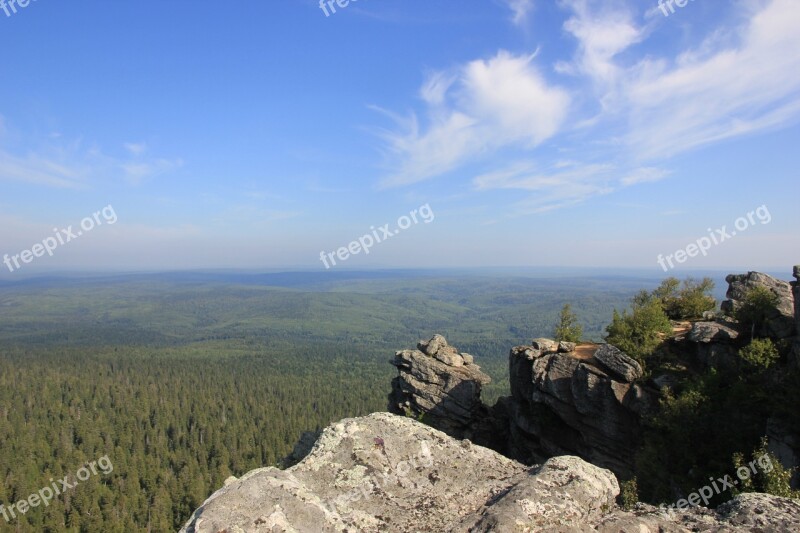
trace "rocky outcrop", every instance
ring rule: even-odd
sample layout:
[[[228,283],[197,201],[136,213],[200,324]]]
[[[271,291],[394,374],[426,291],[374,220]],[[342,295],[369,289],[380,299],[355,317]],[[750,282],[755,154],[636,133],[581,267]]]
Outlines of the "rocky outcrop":
[[[736,328],[737,324],[720,319],[712,322],[695,322],[686,339],[695,346],[697,363],[708,369],[735,370],[738,364],[738,348],[733,344],[741,336]]]
[[[490,377],[481,371],[471,355],[459,353],[457,349],[449,345],[443,336],[435,335],[428,341],[419,341],[417,350],[407,350],[397,351],[391,363],[398,368],[399,374],[392,382],[392,390],[389,397],[389,412],[415,417],[424,417],[425,422],[456,438],[473,438],[474,434],[487,418],[487,409],[480,400],[481,387],[490,382]]]
[[[623,476],[631,475],[636,448],[640,440],[640,418],[655,406],[658,392],[634,381],[642,376],[642,366],[613,345],[582,346],[579,353],[574,343],[560,343],[544,338],[533,339],[531,345],[512,348],[509,358],[511,397],[501,399],[494,407],[485,406],[480,399],[481,386],[488,382],[488,377],[472,365],[451,364],[460,354],[440,335],[435,335],[430,341],[418,343],[419,350],[397,351],[393,364],[399,368],[399,376],[392,382],[389,409],[392,413],[420,417],[428,424],[456,438],[466,438],[527,464],[534,464],[558,455],[575,455]]]
[[[749,290],[756,287],[764,287],[777,296],[777,303],[774,308],[770,309],[769,313],[761,331],[756,332],[758,335],[778,339],[783,339],[794,337],[797,332],[795,313],[795,301],[791,284],[760,272],[750,272],[746,274],[736,275],[732,274],[726,277],[729,287],[726,295],[728,299],[721,304],[722,311],[732,316],[742,304]]]
[[[752,531],[788,532],[800,530],[800,502],[761,494],[743,494],[714,511],[698,507],[670,513],[642,504],[633,513],[622,511],[613,503],[620,489],[613,473],[572,456],[556,457],[533,469],[465,441],[458,441],[441,432],[408,418],[380,412],[363,418],[347,419],[326,428],[310,453],[299,464],[287,470],[262,468],[230,480],[198,509],[180,531],[184,533],[255,532],[331,533],[358,532],[507,532],[659,531],[670,532],[707,531],[747,532]]]
[[[739,332],[728,324],[721,322],[696,322],[692,324],[692,328],[687,338],[691,342],[707,344],[714,342],[725,342],[732,341],[738,338]]]
[[[509,427],[510,456],[530,464],[558,455],[577,455],[592,463],[609,469],[621,476],[629,476],[633,470],[635,450],[640,440],[640,417],[651,411],[656,402],[657,392],[633,381],[642,375],[641,366],[617,348],[609,345],[600,345],[591,358],[580,358],[575,352],[543,354],[533,346],[517,346],[510,353],[511,396],[507,403]]]

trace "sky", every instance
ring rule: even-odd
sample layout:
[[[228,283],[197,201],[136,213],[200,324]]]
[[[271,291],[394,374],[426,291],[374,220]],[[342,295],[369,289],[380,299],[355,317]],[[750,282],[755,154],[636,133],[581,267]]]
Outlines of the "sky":
[[[800,262],[800,149],[800,3],[796,0],[691,1],[684,6],[652,0],[354,0],[319,4],[318,0],[30,1],[0,2],[0,204],[0,277],[7,279],[60,271],[307,268],[320,270],[412,267],[546,266],[652,269],[654,275],[701,269],[786,270]]]

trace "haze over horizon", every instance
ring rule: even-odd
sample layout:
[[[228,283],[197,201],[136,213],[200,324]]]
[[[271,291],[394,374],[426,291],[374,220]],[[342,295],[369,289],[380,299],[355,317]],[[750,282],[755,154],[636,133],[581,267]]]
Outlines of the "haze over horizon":
[[[502,0],[460,3],[456,12],[449,1],[359,0],[326,15],[317,1],[245,2],[232,6],[208,2],[69,3],[40,0],[8,16],[0,10],[0,43],[4,50],[0,102],[0,256],[18,254],[95,214],[93,228],[13,271],[0,263],[0,280],[63,271],[296,268],[326,269],[319,252],[332,253],[416,210],[418,221],[389,239],[329,267],[339,269],[517,266],[650,269],[655,277],[702,269],[792,270],[800,251],[798,184],[800,125],[800,3],[790,0],[691,2],[665,17],[656,1]],[[725,227],[728,237],[666,272],[656,261],[718,234]],[[737,219],[748,223],[734,235]]]

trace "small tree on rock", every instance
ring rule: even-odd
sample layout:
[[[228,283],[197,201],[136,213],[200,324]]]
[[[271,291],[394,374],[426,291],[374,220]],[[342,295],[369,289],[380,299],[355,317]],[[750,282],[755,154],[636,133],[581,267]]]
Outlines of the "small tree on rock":
[[[563,341],[576,343],[580,342],[583,334],[583,327],[578,323],[577,316],[571,310],[570,304],[565,304],[561,311],[560,315],[559,324],[555,327],[554,337],[556,341]]]

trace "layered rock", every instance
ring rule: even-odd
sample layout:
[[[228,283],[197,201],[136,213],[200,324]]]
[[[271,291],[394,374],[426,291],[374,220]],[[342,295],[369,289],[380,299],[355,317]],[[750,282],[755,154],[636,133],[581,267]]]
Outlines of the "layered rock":
[[[440,335],[435,335],[430,341],[418,343],[418,350],[397,351],[393,364],[401,370],[393,382],[389,408],[390,412],[423,418],[426,423],[456,438],[466,438],[527,464],[533,464],[557,455],[576,455],[625,477],[632,473],[635,451],[640,439],[640,417],[651,410],[657,400],[657,391],[634,382],[642,376],[642,366],[613,345],[582,346],[578,355],[575,343],[561,343],[545,338],[534,339],[530,345],[512,348],[509,358],[511,395],[490,408],[480,402],[480,389],[490,379],[473,365],[460,364],[458,351]]]
[[[481,403],[480,396],[482,387],[490,382],[491,378],[480,370],[471,355],[462,353],[448,344],[443,336],[435,335],[428,341],[419,341],[417,350],[402,350],[397,352],[391,364],[398,368],[399,374],[392,382],[392,390],[389,397],[389,412],[415,417],[424,417],[425,422],[457,438],[473,438],[474,434],[487,418],[487,408]]]
[[[557,455],[577,455],[594,464],[607,468],[622,476],[629,476],[633,471],[635,451],[640,439],[642,415],[651,412],[656,402],[658,392],[633,381],[642,376],[642,368],[637,362],[615,347],[601,344],[590,358],[579,357],[573,352],[544,354],[533,346],[517,346],[510,351],[511,398],[505,403],[508,410],[510,448],[509,452],[512,457],[530,464]]]
[[[722,312],[732,315],[740,308],[749,290],[758,287],[766,288],[777,297],[777,304],[771,309],[761,330],[756,333],[761,336],[770,337],[776,339],[783,339],[794,337],[797,332],[797,328],[795,316],[795,300],[791,284],[760,272],[750,272],[746,274],[736,275],[732,274],[726,277],[729,287],[726,296],[729,299],[721,303]]]
[[[181,529],[181,533],[205,533],[261,531],[311,533],[444,531],[448,532],[555,531],[568,532],[597,531],[603,532],[636,531],[686,532],[691,531],[800,531],[800,502],[761,494],[743,494],[714,511],[696,507],[669,514],[641,504],[633,514],[621,510],[613,503],[620,490],[613,473],[571,456],[553,458],[533,470],[487,449],[457,440],[409,418],[380,413],[361,418],[344,420],[325,429],[311,452],[299,464],[287,470],[261,468],[229,482],[212,495]]]

